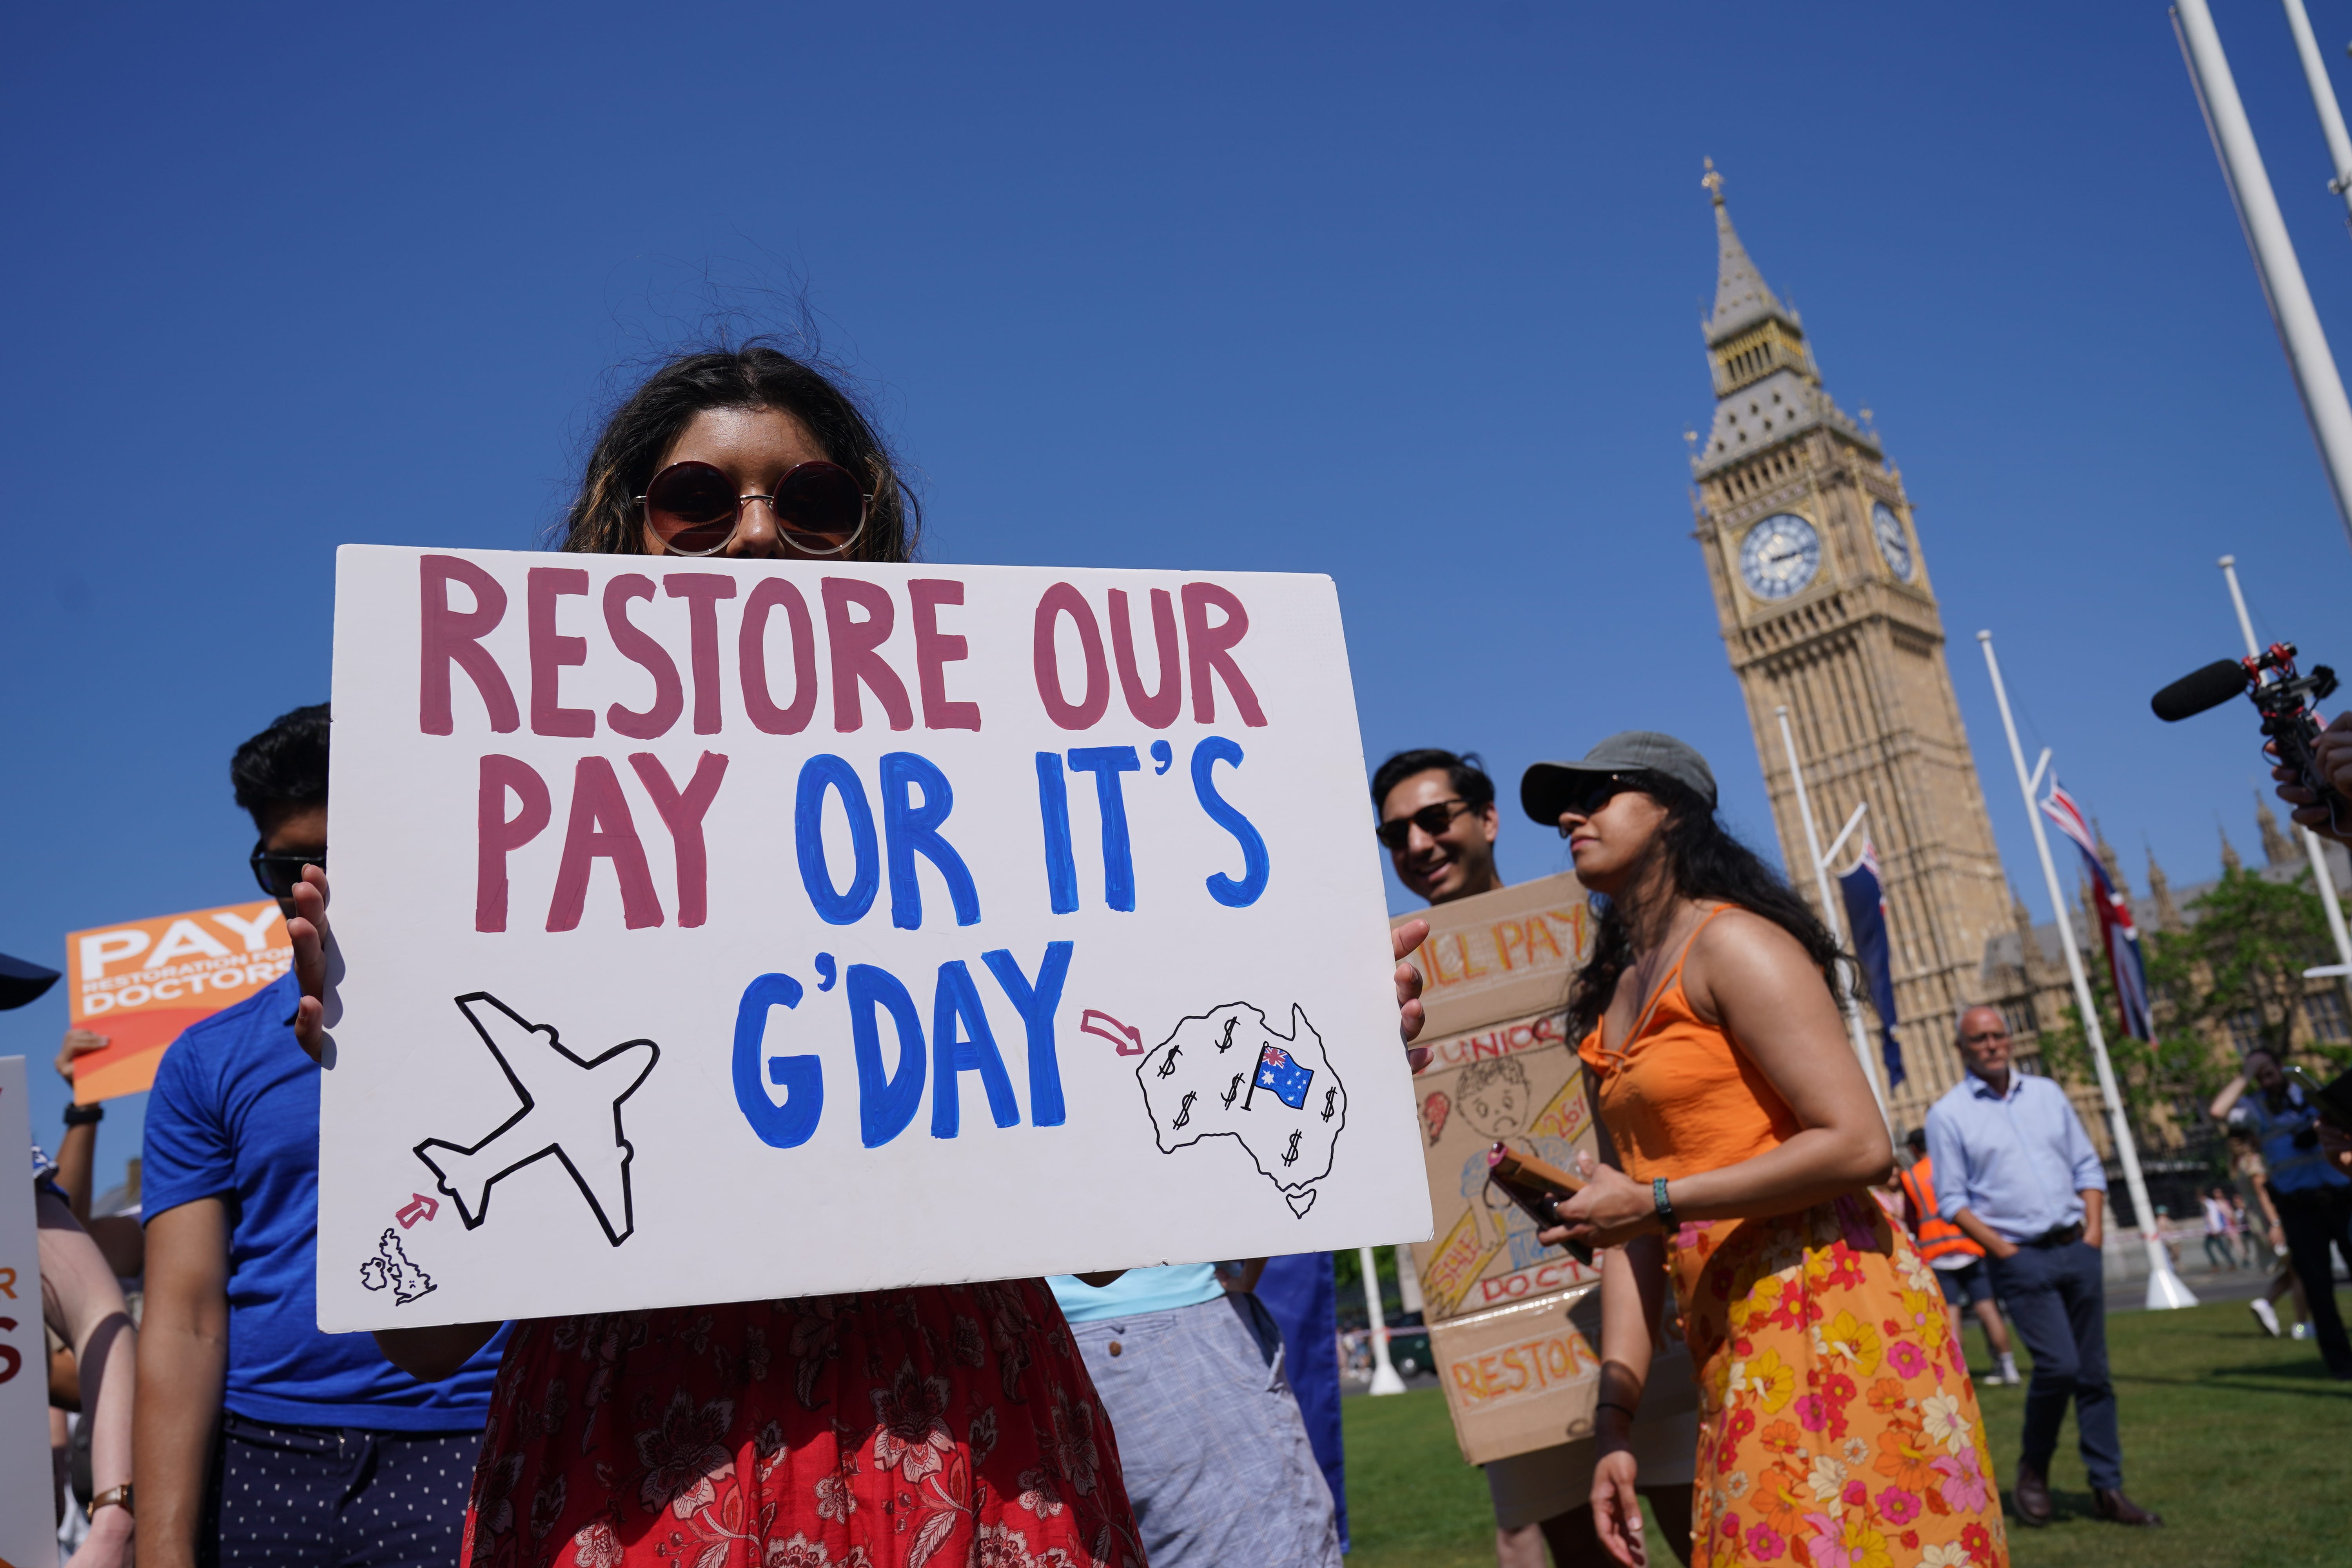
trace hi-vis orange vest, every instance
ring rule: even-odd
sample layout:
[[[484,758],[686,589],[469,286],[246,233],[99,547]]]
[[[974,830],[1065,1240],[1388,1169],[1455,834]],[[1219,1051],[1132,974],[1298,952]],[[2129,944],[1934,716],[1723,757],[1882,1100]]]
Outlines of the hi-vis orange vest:
[[[1915,1235],[1921,1256],[1931,1264],[1940,1258],[1956,1255],[1981,1258],[1984,1250],[1955,1225],[1939,1216],[1934,1195],[1931,1159],[1924,1156],[1915,1164],[1897,1174],[1914,1219]]]

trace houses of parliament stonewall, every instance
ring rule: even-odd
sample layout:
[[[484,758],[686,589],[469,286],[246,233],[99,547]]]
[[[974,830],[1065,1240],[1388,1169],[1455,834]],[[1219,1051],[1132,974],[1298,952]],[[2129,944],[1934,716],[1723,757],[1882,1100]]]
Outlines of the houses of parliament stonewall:
[[[1945,632],[1912,506],[1874,430],[1846,415],[1826,391],[1800,316],[1769,288],[1735,230],[1711,162],[1704,183],[1712,201],[1720,254],[1714,310],[1701,323],[1717,397],[1713,418],[1693,451],[1695,535],[1706,564],[1729,660],[1742,688],[1785,861],[1796,887],[1811,901],[1811,854],[1776,716],[1785,705],[1823,842],[1864,801],[1887,896],[1891,963],[1907,1079],[1887,1097],[1896,1127],[1914,1128],[1962,1072],[1954,1040],[1958,1013],[1971,1005],[1996,1005],[2008,1019],[2025,1065],[2036,1066],[2038,1034],[2064,1020],[2072,994],[2055,924],[2035,927],[2005,879],[1947,663]],[[2134,901],[2142,928],[2178,930],[2193,889],[2172,890],[2151,859],[2147,899]],[[2256,803],[2268,876],[2289,879],[2307,864],[2264,805]],[[2305,1030],[2321,1038],[2351,1038],[2340,991],[2315,984]],[[2095,1084],[2066,1086],[2105,1152],[2110,1135]],[[2340,849],[2331,850],[2338,887],[2352,883]],[[2131,887],[2109,849],[2107,867],[2119,889]],[[2096,926],[2076,913],[2077,942]],[[2224,863],[2238,863],[2224,836]]]

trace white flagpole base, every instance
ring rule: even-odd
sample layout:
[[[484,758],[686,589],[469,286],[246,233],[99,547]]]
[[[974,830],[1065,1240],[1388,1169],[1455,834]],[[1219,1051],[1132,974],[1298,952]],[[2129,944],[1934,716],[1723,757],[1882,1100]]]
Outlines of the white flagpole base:
[[[2147,1241],[2149,1269],[2144,1306],[2148,1310],[2185,1309],[2199,1305],[2199,1300],[2171,1268],[2167,1250],[2159,1238],[2150,1237]]]
[[[1368,1392],[1372,1395],[1399,1394],[1408,1392],[1406,1385],[1392,1365],[1383,1360],[1377,1365]]]

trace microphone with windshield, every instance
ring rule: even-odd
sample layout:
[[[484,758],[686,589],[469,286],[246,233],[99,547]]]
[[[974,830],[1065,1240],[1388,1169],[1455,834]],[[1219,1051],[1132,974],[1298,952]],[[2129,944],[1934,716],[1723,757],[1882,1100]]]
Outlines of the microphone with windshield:
[[[2331,828],[2341,828],[2344,802],[2317,764],[2313,747],[2323,728],[2312,704],[2336,690],[2337,679],[2330,667],[2315,664],[2307,677],[2296,674],[2294,644],[2278,643],[2253,658],[2218,660],[2168,685],[2151,699],[2151,709],[2161,721],[2174,722],[2217,707],[2242,694],[2249,698],[2262,716],[2261,727],[2277,763],[2285,767],[2328,808]]]

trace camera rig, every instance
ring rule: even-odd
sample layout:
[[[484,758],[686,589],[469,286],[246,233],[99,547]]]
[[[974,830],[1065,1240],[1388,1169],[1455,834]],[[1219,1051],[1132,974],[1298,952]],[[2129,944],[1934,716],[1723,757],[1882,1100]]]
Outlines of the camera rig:
[[[2335,692],[2339,682],[2329,666],[2315,665],[2308,675],[2297,674],[2294,644],[2281,642],[2243,659],[2220,659],[2168,686],[2150,700],[2155,715],[2169,723],[2219,706],[2240,695],[2247,696],[2261,714],[2267,747],[2279,765],[2286,769],[2327,808],[2332,830],[2343,829],[2345,802],[2318,766],[2313,747],[2322,730],[2313,704]]]
[[[2246,694],[2262,716],[2262,728],[2280,764],[2291,770],[2329,811],[2331,827],[2343,826],[2339,812],[2346,804],[2319,767],[2312,747],[2323,729],[2313,706],[2337,689],[2337,677],[2329,666],[2314,664],[2308,675],[2297,674],[2294,644],[2275,642],[2262,653],[2239,661],[2247,683]],[[2264,680],[2265,672],[2273,673],[2274,679]]]

